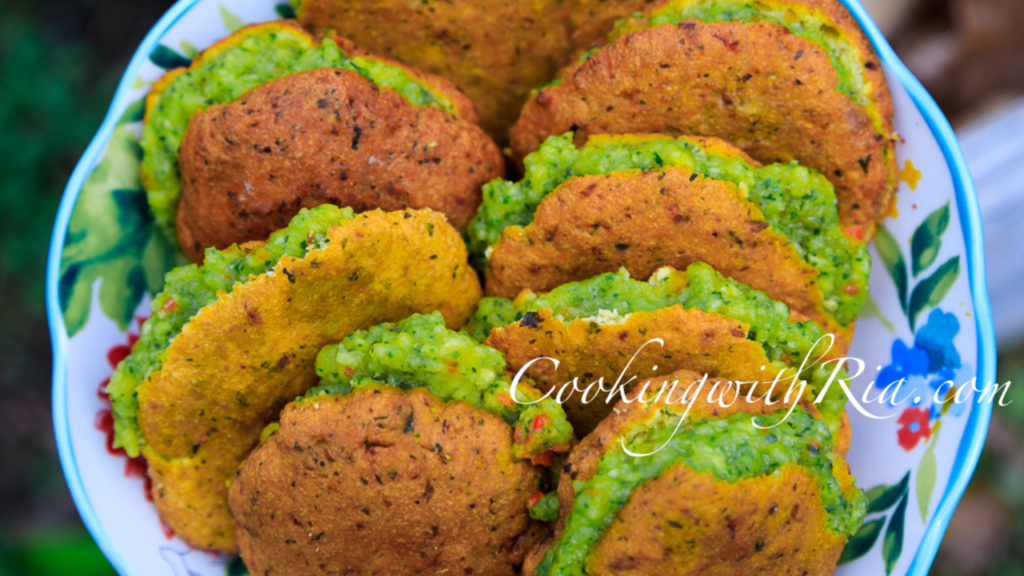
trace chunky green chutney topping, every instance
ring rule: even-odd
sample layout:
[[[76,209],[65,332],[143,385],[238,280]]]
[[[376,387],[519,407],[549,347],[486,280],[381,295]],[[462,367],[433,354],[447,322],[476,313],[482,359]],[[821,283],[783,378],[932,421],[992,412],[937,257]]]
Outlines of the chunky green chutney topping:
[[[173,78],[167,85],[148,114],[142,133],[144,183],[155,220],[170,240],[176,244],[175,217],[181,193],[181,185],[178,158],[181,143],[191,118],[196,114],[216,104],[227,104],[241,99],[246,92],[260,85],[288,74],[327,67],[357,72],[378,86],[391,88],[416,106],[435,105],[452,112],[451,104],[429,86],[413,78],[400,68],[376,59],[361,57],[348,58],[331,38],[326,38],[318,47],[308,34],[288,26],[263,27],[228,46],[216,48],[204,55],[197,66]]]
[[[479,342],[484,342],[489,336],[492,329],[496,327],[506,326],[517,320],[517,311],[511,300],[504,298],[487,297],[480,300],[477,309],[466,325],[462,328],[463,332],[469,335]]]
[[[529,511],[531,518],[545,522],[552,522],[557,520],[560,506],[557,490],[545,494],[539,493],[530,498],[529,505]]]
[[[535,402],[542,396],[535,389],[519,384],[513,394],[503,355],[495,349],[482,345],[467,335],[447,329],[442,314],[435,312],[428,315],[414,315],[396,324],[384,324],[350,334],[338,344],[325,347],[317,356],[316,369],[323,383],[306,394],[306,400],[315,400],[317,396],[347,394],[359,386],[384,385],[405,390],[421,388],[446,401],[462,401],[500,417],[514,428],[515,458],[545,460],[547,451],[566,451],[572,438],[572,429],[560,404],[550,398]]]
[[[824,344],[814,347],[827,333],[816,322],[792,322],[788,306],[746,285],[722,275],[707,264],[695,263],[684,272],[666,268],[658,270],[647,283],[632,279],[624,269],[616,273],[603,274],[584,281],[565,284],[542,296],[529,295],[514,304],[505,299],[483,298],[469,325],[476,336],[486,338],[492,329],[520,321],[530,312],[550,309],[555,318],[567,323],[577,320],[586,320],[604,324],[618,324],[634,312],[649,313],[676,305],[733,318],[750,326],[748,338],[761,344],[770,360],[780,368],[797,367],[810,354],[813,358],[824,352]],[[818,407],[830,425],[838,426],[840,416],[845,407],[846,397],[834,383]],[[835,367],[818,363],[801,375],[814,395],[825,387]],[[844,371],[837,378],[847,379]]]
[[[775,0],[683,0],[664,4],[644,20],[642,15],[637,14],[635,20],[621,20],[610,36],[610,42],[632,31],[667,24],[675,25],[686,20],[695,19],[705,22],[768,22],[782,25],[795,35],[819,45],[828,55],[839,77],[836,91],[848,96],[856,103],[865,108],[879,133],[883,131],[881,116],[874,108],[873,87],[867,80],[864,73],[864,62],[857,48],[824,14],[786,2]]]
[[[150,375],[161,368],[166,350],[174,339],[199,311],[253,276],[271,272],[284,255],[301,259],[308,251],[325,247],[328,242],[327,232],[330,228],[355,217],[351,209],[324,205],[311,209],[302,209],[285,229],[275,232],[261,248],[244,248],[234,245],[224,250],[207,249],[203,267],[193,264],[171,270],[166,276],[164,289],[151,303],[153,314],[142,326],[141,333],[129,356],[118,365],[107,387],[112,404],[115,430],[114,447],[122,447],[132,457],[137,456],[143,441],[137,421],[138,403],[136,390]]]
[[[662,411],[651,423],[639,425],[609,447],[592,477],[575,485],[575,497],[562,537],[553,544],[536,571],[537,576],[584,576],[589,554],[636,488],[648,481],[661,477],[676,465],[683,465],[698,473],[708,473],[721,482],[734,483],[741,480],[761,478],[777,474],[784,465],[796,465],[811,475],[820,486],[820,497],[828,516],[827,526],[832,532],[846,536],[852,535],[860,526],[866,511],[866,497],[854,487],[854,496],[848,497],[833,474],[833,466],[837,465],[833,440],[826,425],[798,407],[787,418],[785,411],[763,416],[741,413],[725,418],[684,422],[679,430],[674,429],[680,416],[669,410]]]
[[[478,255],[497,242],[506,226],[528,226],[542,199],[572,177],[636,170],[651,172],[670,167],[683,167],[706,177],[735,184],[759,207],[768,223],[791,242],[801,257],[819,272],[818,285],[823,293],[825,310],[844,326],[855,320],[867,296],[871,262],[866,244],[847,235],[840,225],[834,187],[817,171],[795,164],[778,164],[755,168],[739,157],[728,157],[709,152],[690,140],[664,137],[603,137],[593,140],[580,150],[574,147],[572,133],[550,138],[536,151],[525,157],[525,178],[517,183],[496,179],[483,187],[483,204],[467,229],[470,251]]]

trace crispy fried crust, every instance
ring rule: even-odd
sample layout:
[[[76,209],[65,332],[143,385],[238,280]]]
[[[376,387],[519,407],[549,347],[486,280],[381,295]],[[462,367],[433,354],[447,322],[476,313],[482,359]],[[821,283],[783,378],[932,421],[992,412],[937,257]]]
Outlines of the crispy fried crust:
[[[569,282],[582,280],[625,267],[634,278],[645,279],[665,265],[682,270],[696,262],[706,262],[723,274],[764,292],[845,339],[850,335],[824,310],[824,298],[817,283],[818,271],[802,259],[790,241],[769,226],[759,208],[746,199],[736,185],[699,176],[684,168],[670,168],[662,171],[645,173],[624,172],[570,179],[541,202],[530,226],[506,228],[491,253],[485,286],[488,295],[514,298],[525,288],[541,294]]]
[[[455,227],[462,231],[480,203],[480,186],[504,174],[504,159],[498,147],[479,127],[433,106],[416,107],[392,89],[380,89],[356,72],[322,68],[287,76],[256,87],[235,103],[214,106],[196,115],[186,131],[179,158],[183,188],[176,221],[179,243],[192,261],[201,262],[206,247],[224,248],[234,243],[263,239],[285,226],[300,209],[327,203],[353,207],[357,212],[372,209],[430,208],[444,213]]]
[[[694,472],[684,466],[675,466],[663,476],[639,487],[598,544],[588,563],[589,574],[696,576],[710,573],[739,576],[762,574],[785,576],[828,576],[834,572],[846,539],[828,530],[826,512],[819,496],[819,484],[809,473],[794,465],[785,465],[777,475],[737,481],[733,484],[716,481],[711,474]],[[667,555],[662,552],[667,549],[673,552]]]
[[[153,482],[153,496],[162,519],[175,533],[194,546],[230,552],[236,551],[233,520],[228,509],[226,482],[258,440],[260,432],[285,404],[318,383],[314,358],[321,347],[359,329],[439,309],[452,329],[463,325],[480,297],[478,278],[466,263],[466,250],[459,235],[440,214],[431,211],[367,212],[329,231],[330,244],[299,259],[284,257],[272,273],[252,278],[198,313],[169,346],[162,367],[138,387],[139,407],[138,421],[146,444],[143,450]]]
[[[519,161],[546,138],[575,129],[579,144],[591,134],[649,132],[714,136],[730,141],[764,163],[796,160],[820,170],[836,185],[841,221],[846,225],[861,225],[869,239],[878,221],[889,213],[897,184],[894,140],[876,132],[866,110],[835,90],[839,78],[826,52],[813,42],[794,35],[780,25],[769,23],[703,23],[693,20],[675,26],[667,24],[628,33],[584,61],[564,69],[561,84],[543,89],[529,100],[512,132],[512,150]],[[875,53],[864,52],[885,134],[892,135],[893,106]]]
[[[535,362],[525,371],[542,393],[555,388],[554,398],[564,384],[578,378],[578,389],[582,390],[601,378],[605,379],[602,394],[595,385],[587,402],[583,402],[583,392],[575,393],[562,404],[578,436],[587,434],[610,413],[619,396],[615,396],[608,402],[609,392],[622,374],[621,383],[635,382],[657,375],[667,375],[684,368],[700,374],[746,382],[771,382],[778,372],[770,363],[762,346],[746,337],[750,327],[738,321],[698,310],[687,310],[677,305],[650,313],[635,313],[619,324],[603,325],[579,319],[568,324],[552,317],[551,310],[540,310],[529,321],[493,329],[486,343],[504,353],[513,372],[518,372],[531,361],[540,358],[553,358],[559,361],[558,367],[548,359]],[[784,390],[788,383],[780,381],[779,389]],[[663,346],[651,340],[659,338],[665,342]],[[684,389],[690,382],[680,382]],[[570,383],[565,395],[573,389]],[[633,392],[634,385],[625,388]]]
[[[742,480],[732,484],[715,480],[711,474],[696,472],[679,463],[662,476],[638,486],[588,558],[587,572],[593,574],[696,576],[706,574],[745,576],[752,574],[826,576],[833,573],[846,539],[827,529],[827,513],[819,497],[819,485],[808,472],[792,464],[784,466],[778,475]],[[601,458],[623,433],[646,419],[665,402],[651,406],[620,402],[613,413],[575,447],[563,469],[559,487],[560,515],[554,529],[528,556],[522,573],[532,575],[554,540],[560,537],[574,500],[574,482],[590,479],[596,472]],[[691,419],[709,417],[724,418],[736,413],[767,414],[788,408],[783,404],[748,403],[741,400],[726,408],[708,401],[706,394],[695,399],[690,411]],[[855,489],[847,465],[836,466],[832,471],[849,496]],[[671,376],[685,381],[697,378],[696,373],[681,371]],[[814,415],[814,406],[805,406]]]
[[[652,4],[655,0],[571,0],[572,6],[572,11],[570,23],[571,37],[574,47],[583,49],[604,43],[617,20],[628,17]]]
[[[289,575],[371,574],[407,575],[445,572],[454,574],[513,575],[541,534],[539,524],[530,519],[526,500],[539,489],[542,471],[525,461],[511,461],[512,429],[498,417],[461,402],[445,403],[420,388],[406,393],[393,388],[371,387],[340,397],[324,396],[291,404],[282,412],[280,428],[246,460],[230,489],[230,504],[238,523],[238,542],[244,560],[251,573]]]
[[[292,34],[296,32],[308,36],[312,46],[319,45],[325,35],[311,35],[296,22],[291,20],[280,20],[247,25],[211,45],[196,56],[187,68],[183,67],[170,70],[153,84],[146,98],[146,110],[144,121],[148,121],[150,112],[163,94],[164,89],[176,76],[198,67],[206,60],[215,57],[221,52],[242,43],[249,36],[285,30]],[[361,48],[349,39],[334,35],[328,35],[347,57],[361,56],[373,58],[402,69],[405,73],[430,87],[450,102],[456,115],[466,121],[476,123],[478,119],[473,102],[446,78],[424,72],[418,69]]]
[[[333,30],[371,50],[385,54],[423,70],[448,78],[464,90],[475,103],[485,130],[500,143],[507,143],[507,131],[532,89],[549,80],[568,57],[572,49],[566,29],[571,4],[558,0],[483,0],[451,2],[409,2],[405,0],[305,0],[298,9],[299,21],[315,30]]]

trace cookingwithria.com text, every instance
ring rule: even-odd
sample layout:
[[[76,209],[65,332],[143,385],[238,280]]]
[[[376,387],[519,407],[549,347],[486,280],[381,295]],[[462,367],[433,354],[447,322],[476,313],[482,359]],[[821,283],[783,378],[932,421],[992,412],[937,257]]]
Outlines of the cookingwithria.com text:
[[[524,383],[530,384],[530,371],[557,372],[561,361],[553,357],[537,357],[524,364],[513,377],[511,395],[519,404],[534,404],[550,397],[558,402],[625,404],[659,404],[670,408],[678,418],[676,431],[682,430],[694,404],[731,409],[738,403],[763,404],[788,411],[782,419],[773,419],[773,424],[761,426],[754,419],[754,425],[767,429],[783,425],[795,409],[822,404],[839,393],[845,396],[848,408],[871,420],[886,420],[898,416],[892,408],[906,403],[921,404],[924,394],[930,394],[935,405],[997,402],[1002,407],[1013,402],[1006,398],[1011,382],[978,383],[976,375],[963,382],[944,380],[923,390],[904,376],[889,382],[878,381],[878,377],[887,375],[879,365],[873,375],[862,359],[834,353],[835,343],[832,334],[820,338],[798,366],[764,365],[760,369],[771,376],[762,380],[733,380],[686,372],[676,372],[667,376],[636,373],[637,358],[665,346],[663,338],[653,338],[638,348],[614,381],[603,377],[589,380],[574,376],[549,389],[538,398],[528,399],[516,390]],[[651,371],[656,373],[659,368],[655,364]],[[678,374],[689,374],[685,379]]]

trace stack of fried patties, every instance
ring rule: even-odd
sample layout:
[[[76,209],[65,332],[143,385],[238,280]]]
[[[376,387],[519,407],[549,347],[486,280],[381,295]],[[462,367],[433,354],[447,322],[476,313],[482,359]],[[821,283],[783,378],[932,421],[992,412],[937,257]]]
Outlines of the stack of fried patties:
[[[512,370],[522,372],[561,401],[580,441],[561,470],[559,520],[523,568],[527,574],[832,574],[847,538],[859,528],[864,514],[863,496],[853,484],[844,456],[851,440],[844,396],[829,379],[847,377],[827,360],[844,357],[866,298],[871,264],[866,244],[892,208],[897,181],[892,102],[880,62],[851,15],[835,0],[746,1],[678,0],[656,2],[616,25],[607,38],[580,52],[555,78],[532,95],[511,132],[512,154],[523,170],[522,180],[485,185],[482,207],[467,230],[471,255],[486,273],[485,297],[471,323],[475,335],[505,353]]]
[[[132,352],[117,368],[107,389],[114,406],[116,445],[146,459],[154,503],[165,526],[193,547],[241,555],[253,574],[331,573],[422,574],[446,567],[476,574],[515,574],[548,529],[530,513],[530,503],[555,487],[548,472],[574,439],[562,407],[522,381],[513,387],[503,354],[460,332],[483,296],[478,273],[470,266],[462,232],[480,205],[482,184],[505,175],[506,160],[493,140],[479,127],[473,103],[449,81],[363,50],[336,34],[314,35],[291,21],[246,26],[199,54],[189,67],[171,71],[152,88],[144,121],[142,178],[154,218],[169,240],[194,262],[170,271]]]
[[[196,548],[239,553],[253,574],[831,574],[847,538],[860,527],[865,505],[844,458],[851,438],[844,397],[830,378],[846,378],[829,360],[844,357],[867,294],[871,264],[866,243],[892,205],[896,181],[891,98],[877,58],[851,16],[835,0],[741,1],[614,1],[422,3],[309,0],[293,2],[300,22],[274,22],[241,28],[153,86],[143,129],[143,179],[155,220],[193,263],[170,272],[135,348],[109,383],[118,445],[146,458],[161,521]],[[335,31],[396,59],[367,52]],[[508,160],[495,141],[510,143]]]

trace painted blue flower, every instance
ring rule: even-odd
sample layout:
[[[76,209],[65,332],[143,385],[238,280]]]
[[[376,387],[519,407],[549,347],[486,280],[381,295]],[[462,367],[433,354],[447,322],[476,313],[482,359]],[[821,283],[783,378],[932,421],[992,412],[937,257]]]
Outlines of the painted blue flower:
[[[935,309],[930,314],[927,322],[915,335],[915,347],[926,351],[929,358],[928,373],[937,373],[944,369],[959,369],[961,365],[961,360],[953,341],[960,328],[959,322],[954,314]]]
[[[921,348],[916,347],[910,347],[900,339],[896,339],[893,343],[891,354],[892,363],[881,370],[875,382],[876,387],[882,389],[902,379],[908,379],[912,376],[927,376],[930,361],[928,352]]]
[[[951,388],[959,388],[963,386],[971,386],[970,381],[973,376],[973,367],[965,365],[959,370],[944,369],[928,383],[933,388],[932,398],[945,399]],[[959,417],[964,413],[971,402],[970,397],[966,397],[965,401],[958,403],[952,398],[948,399],[945,403],[935,402],[931,408],[931,419],[938,419],[942,414],[944,408],[951,417]]]
[[[930,388],[930,382],[926,377],[915,375],[908,378],[895,397],[889,400],[890,406],[895,406],[897,400],[904,402],[911,406],[919,406],[932,402],[932,391]]]
[[[939,397],[946,393],[950,387],[949,382],[953,382],[952,386],[957,386],[961,385],[956,380],[957,374],[956,370],[949,368],[944,368],[929,380],[929,385],[932,391],[932,395],[941,390]]]

